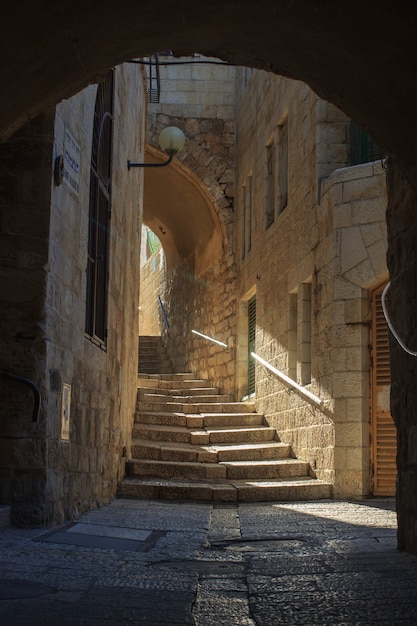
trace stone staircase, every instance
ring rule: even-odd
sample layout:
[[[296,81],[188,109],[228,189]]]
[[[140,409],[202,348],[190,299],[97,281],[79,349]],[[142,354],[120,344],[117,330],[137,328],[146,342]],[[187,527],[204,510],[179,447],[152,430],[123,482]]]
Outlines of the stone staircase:
[[[119,488],[119,497],[159,499],[172,499],[235,502],[264,501],[286,501],[331,498],[331,485],[314,478],[308,463],[294,458],[290,446],[279,441],[276,430],[268,426],[263,415],[257,414],[253,403],[232,402],[229,396],[220,394],[217,388],[210,387],[207,381],[194,379],[190,374],[139,373],[138,398],[133,430],[132,459],[127,462],[126,475]]]
[[[161,337],[159,336],[140,336],[139,339],[138,358],[139,364],[138,369],[139,373],[149,373],[160,374],[173,373],[173,367],[166,350]]]

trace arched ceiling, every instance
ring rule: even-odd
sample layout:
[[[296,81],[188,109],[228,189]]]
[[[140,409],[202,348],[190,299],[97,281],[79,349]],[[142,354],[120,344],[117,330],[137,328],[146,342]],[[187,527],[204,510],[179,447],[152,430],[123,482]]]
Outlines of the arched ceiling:
[[[320,95],[335,104],[371,132],[379,144],[396,157],[411,179],[417,163],[417,136],[413,133],[416,117],[415,79],[417,67],[417,48],[415,41],[417,14],[412,3],[387,3],[374,1],[325,2],[320,0],[242,0],[235,2],[194,3],[189,0],[168,0],[131,2],[64,0],[59,2],[24,0],[20,2],[5,0],[2,6],[2,37],[0,41],[0,74],[4,95],[0,102],[0,138],[4,138],[47,106],[73,94],[93,81],[106,69],[123,61],[164,49],[172,49],[177,54],[198,52],[243,65],[259,67],[305,81]]]
[[[207,195],[184,167],[176,164],[175,159],[170,165],[162,167],[152,167],[144,168],[144,186],[143,221],[159,238],[164,249],[168,268],[172,269],[182,260],[194,255],[195,272],[198,276],[214,261],[218,259],[222,251],[222,238],[220,222],[212,204]],[[167,157],[148,145],[145,161],[149,163],[162,163]]]

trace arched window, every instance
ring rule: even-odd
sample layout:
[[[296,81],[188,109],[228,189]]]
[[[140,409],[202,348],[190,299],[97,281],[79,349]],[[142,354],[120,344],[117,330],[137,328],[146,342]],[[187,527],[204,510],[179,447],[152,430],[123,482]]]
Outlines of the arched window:
[[[113,109],[113,71],[110,70],[98,88],[95,107],[90,178],[89,228],[88,239],[87,283],[86,306],[86,332],[92,340],[96,341],[100,346],[105,347],[107,338],[107,312],[108,290],[110,222],[111,194],[112,129]]]

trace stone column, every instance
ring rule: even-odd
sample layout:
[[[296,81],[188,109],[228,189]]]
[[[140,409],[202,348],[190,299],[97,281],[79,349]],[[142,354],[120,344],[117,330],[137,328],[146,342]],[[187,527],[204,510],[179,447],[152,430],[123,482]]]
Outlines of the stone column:
[[[387,258],[391,283],[387,300],[391,320],[397,333],[409,348],[417,351],[417,211],[416,192],[402,174],[396,162],[391,160],[388,167],[387,179],[388,201],[387,219],[388,237],[388,251]],[[417,358],[404,351],[394,337],[390,334],[391,364],[391,411],[398,430],[398,444],[397,461],[398,467],[397,490],[398,531],[398,549],[417,553]]]

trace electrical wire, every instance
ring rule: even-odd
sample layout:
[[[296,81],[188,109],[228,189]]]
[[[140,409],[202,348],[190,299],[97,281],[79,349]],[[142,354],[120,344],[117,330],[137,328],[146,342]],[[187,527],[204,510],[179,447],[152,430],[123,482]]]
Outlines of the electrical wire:
[[[390,318],[386,304],[385,298],[390,285],[390,280],[385,287],[381,295],[381,301],[383,312],[389,328],[392,334],[402,349],[407,353],[412,356],[417,357],[417,351],[414,351],[408,348],[402,340],[394,328]]]
[[[177,61],[164,61],[158,60],[158,65],[175,65],[196,64],[200,64],[223,65],[232,66],[236,67],[236,65],[228,62],[217,61],[201,60]],[[149,65],[155,65],[156,62],[131,59],[128,62],[136,64]]]

